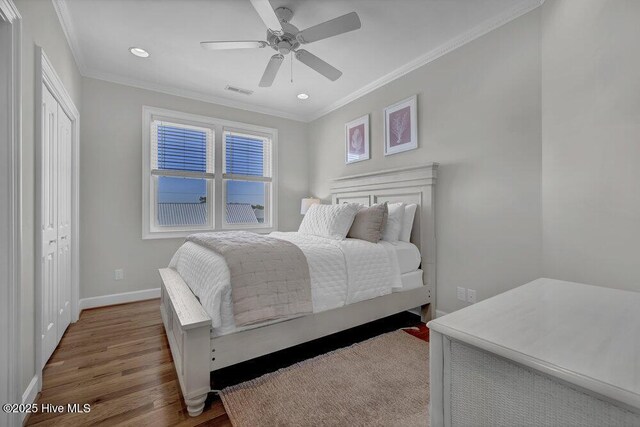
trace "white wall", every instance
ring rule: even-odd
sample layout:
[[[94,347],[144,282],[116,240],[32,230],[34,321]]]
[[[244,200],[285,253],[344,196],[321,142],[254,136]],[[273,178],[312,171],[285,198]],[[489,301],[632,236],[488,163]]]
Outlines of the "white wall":
[[[35,271],[34,246],[36,226],[34,222],[35,214],[35,151],[34,147],[35,119],[35,45],[41,46],[48,56],[76,106],[81,109],[81,78],[52,4],[50,1],[14,0],[23,19],[22,36],[22,188],[22,244],[21,333],[22,361],[21,384],[25,389],[35,374],[35,342],[34,279]]]
[[[12,98],[12,93],[10,83],[12,79],[12,42],[13,26],[4,19],[0,12],[0,100],[6,101],[0,111],[0,284],[0,337],[0,343],[13,343],[13,337],[18,335],[12,333],[11,329],[14,325],[12,311],[10,306],[13,293],[12,289],[14,280],[12,269],[13,259],[12,255],[13,245],[12,239],[13,231],[13,180],[12,171],[13,167],[12,148],[13,140],[6,130],[12,130],[12,115],[10,110],[6,107]],[[0,347],[0,402],[15,402],[13,385],[8,384],[10,375],[15,374],[10,372],[14,349],[8,345]],[[9,414],[3,413],[0,416],[0,425],[8,424],[11,419]]]
[[[308,192],[306,124],[299,122],[192,100],[84,77],[82,88],[83,98],[81,116],[81,260],[81,298],[92,297],[159,287],[158,268],[165,267],[184,239],[141,240],[142,197],[141,193],[142,135],[142,106],[146,105],[212,117],[277,128],[279,133],[278,138],[279,191],[278,228],[285,231],[297,230],[302,217],[299,213],[301,199]],[[124,281],[114,281],[115,268],[124,268]]]
[[[542,122],[543,172],[544,274],[551,277],[625,289],[640,290],[640,105],[640,2],[636,0],[547,0],[542,9]]]
[[[311,123],[309,127],[310,153],[310,193],[325,199],[329,198],[329,180],[337,177],[434,161],[441,163],[437,185],[437,308],[448,312],[463,307],[465,303],[456,300],[456,286],[477,289],[477,299],[483,299],[541,276],[541,109],[539,8],[530,13]],[[384,107],[416,93],[418,97],[419,131],[420,149],[384,158],[383,135],[382,112]],[[344,166],[344,123],[371,112],[371,160]]]

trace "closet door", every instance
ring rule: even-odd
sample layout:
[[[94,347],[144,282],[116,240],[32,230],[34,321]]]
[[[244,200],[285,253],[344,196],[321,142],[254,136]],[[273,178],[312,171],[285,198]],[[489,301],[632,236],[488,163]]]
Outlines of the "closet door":
[[[42,298],[41,317],[43,364],[47,361],[53,352],[58,342],[58,332],[57,328],[58,314],[58,210],[57,202],[58,160],[58,104],[47,88],[43,84],[42,127],[42,147],[41,166],[42,170],[41,183],[42,190],[41,235],[42,254],[41,265]]]
[[[64,111],[58,106],[58,166],[57,205],[57,218],[58,280],[58,298],[57,307],[58,311],[57,328],[57,343],[61,339],[64,332],[70,323],[71,297],[71,191],[72,164],[71,121]]]

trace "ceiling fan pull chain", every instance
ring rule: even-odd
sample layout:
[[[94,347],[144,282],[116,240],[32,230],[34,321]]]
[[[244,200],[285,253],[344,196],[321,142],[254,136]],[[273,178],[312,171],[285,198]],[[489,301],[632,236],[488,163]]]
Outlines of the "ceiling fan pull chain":
[[[291,62],[290,60],[291,68],[291,72],[290,70],[291,76],[291,83],[293,83],[293,53],[290,54]]]

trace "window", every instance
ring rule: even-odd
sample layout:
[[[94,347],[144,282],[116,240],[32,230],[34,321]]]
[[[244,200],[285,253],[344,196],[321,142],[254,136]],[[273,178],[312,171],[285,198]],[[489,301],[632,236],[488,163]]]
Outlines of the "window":
[[[261,233],[275,229],[275,178],[274,155],[277,130],[147,107],[143,108],[143,238],[181,237],[196,232],[224,229],[251,229]]]
[[[210,196],[214,176],[213,163],[213,129],[156,120],[151,122],[151,171],[155,202],[153,206],[155,230],[163,229],[175,231],[181,227],[201,228],[211,228],[213,224],[213,201]]]
[[[270,224],[270,207],[270,198],[272,182],[271,169],[271,142],[269,138],[256,135],[245,134],[232,131],[224,131],[224,190],[226,209],[224,220],[225,227],[241,224],[250,225]]]

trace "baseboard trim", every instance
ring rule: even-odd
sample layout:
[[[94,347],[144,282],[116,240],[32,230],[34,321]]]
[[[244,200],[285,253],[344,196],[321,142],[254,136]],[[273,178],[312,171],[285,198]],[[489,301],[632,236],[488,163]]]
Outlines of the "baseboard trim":
[[[79,303],[80,311],[86,309],[120,304],[146,300],[160,298],[160,288],[152,288],[154,289],[149,289],[124,293],[114,294],[81,299]]]
[[[446,315],[450,313],[444,312],[446,311],[436,310],[436,318],[438,318]]]
[[[28,405],[34,403],[36,399],[38,392],[38,377],[36,374],[32,379],[22,395],[22,405]],[[25,421],[27,414],[26,410],[25,412],[21,412],[21,423]]]

